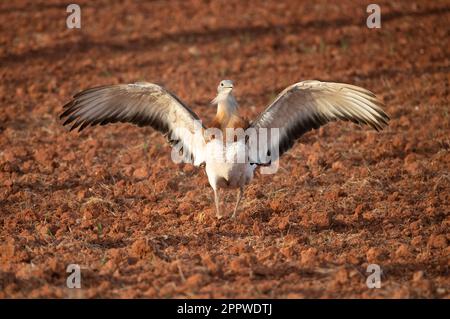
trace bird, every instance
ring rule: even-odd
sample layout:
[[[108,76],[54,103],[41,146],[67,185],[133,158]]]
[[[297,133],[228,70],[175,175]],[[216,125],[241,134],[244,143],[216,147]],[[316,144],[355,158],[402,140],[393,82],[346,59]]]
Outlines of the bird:
[[[341,120],[366,125],[378,131],[386,127],[390,119],[383,109],[384,104],[373,92],[358,86],[341,83],[306,80],[287,86],[252,122],[240,115],[238,103],[233,93],[234,82],[230,80],[221,80],[217,88],[217,94],[212,101],[212,105],[217,105],[216,114],[210,123],[204,124],[198,115],[174,94],[161,85],[148,82],[141,82],[100,86],[87,89],[78,93],[64,106],[60,119],[64,119],[63,126],[70,125],[70,131],[77,128],[79,132],[89,126],[104,125],[111,123],[132,123],[138,126],[149,126],[163,134],[172,147],[172,158],[179,156],[178,163],[182,160],[204,168],[214,195],[216,217],[220,219],[224,216],[220,204],[220,191],[230,189],[237,190],[236,201],[231,218],[236,218],[239,205],[242,199],[245,186],[251,182],[258,167],[262,170],[279,161],[281,155],[290,149],[303,134],[333,121]],[[244,131],[244,136],[227,132],[231,131]],[[251,138],[247,131],[256,133],[256,140]],[[268,131],[277,133],[269,135]]]

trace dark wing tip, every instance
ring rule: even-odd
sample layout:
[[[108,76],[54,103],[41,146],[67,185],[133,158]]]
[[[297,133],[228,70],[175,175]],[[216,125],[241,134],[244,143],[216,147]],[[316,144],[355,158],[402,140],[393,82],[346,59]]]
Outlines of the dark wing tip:
[[[63,119],[63,118],[68,116],[69,115],[73,112],[73,102],[75,101],[71,101],[69,102],[63,106],[63,112],[59,115],[59,119]]]

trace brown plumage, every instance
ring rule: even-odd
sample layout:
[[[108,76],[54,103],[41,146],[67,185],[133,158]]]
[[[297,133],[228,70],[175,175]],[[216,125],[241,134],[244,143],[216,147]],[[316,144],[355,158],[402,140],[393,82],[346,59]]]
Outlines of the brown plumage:
[[[240,128],[244,130],[248,128],[250,124],[248,120],[240,116],[238,112],[237,105],[234,99],[231,95],[227,95],[224,99],[219,99],[216,101],[218,105],[217,112],[215,116],[211,122],[206,126],[209,128],[213,128],[220,129],[222,132],[223,140],[225,141],[227,137],[227,128],[236,129]],[[235,135],[234,139],[236,142],[237,138]],[[207,138],[211,140],[211,137]]]

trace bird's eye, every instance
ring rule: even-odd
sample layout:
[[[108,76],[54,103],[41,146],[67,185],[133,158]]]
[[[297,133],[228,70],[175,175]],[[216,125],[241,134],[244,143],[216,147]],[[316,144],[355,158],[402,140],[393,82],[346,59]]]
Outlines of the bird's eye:
[[[224,86],[224,84],[222,83],[219,85]]]

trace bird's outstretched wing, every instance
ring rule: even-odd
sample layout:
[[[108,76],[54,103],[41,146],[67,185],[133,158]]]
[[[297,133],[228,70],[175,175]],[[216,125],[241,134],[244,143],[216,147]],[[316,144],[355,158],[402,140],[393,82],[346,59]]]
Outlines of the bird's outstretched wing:
[[[201,132],[204,128],[198,116],[177,97],[159,85],[145,82],[140,82],[132,84],[123,84],[104,86],[87,89],[75,95],[71,101],[64,106],[64,112],[60,115],[61,119],[65,118],[63,125],[72,124],[70,131],[76,128],[80,131],[89,126],[102,125],[119,122],[127,122],[142,126],[150,126],[166,135],[169,141],[173,145],[177,144],[184,157],[193,161],[197,165],[203,162],[203,151],[205,143]]]
[[[261,128],[278,128],[278,139],[269,142],[268,151],[279,156],[291,148],[295,142],[300,136],[329,122],[338,120],[351,121],[358,124],[366,124],[378,131],[388,124],[389,116],[381,109],[382,103],[372,92],[360,87],[346,84],[308,80],[291,85],[281,92],[278,96],[256,120],[250,125],[257,130]]]

